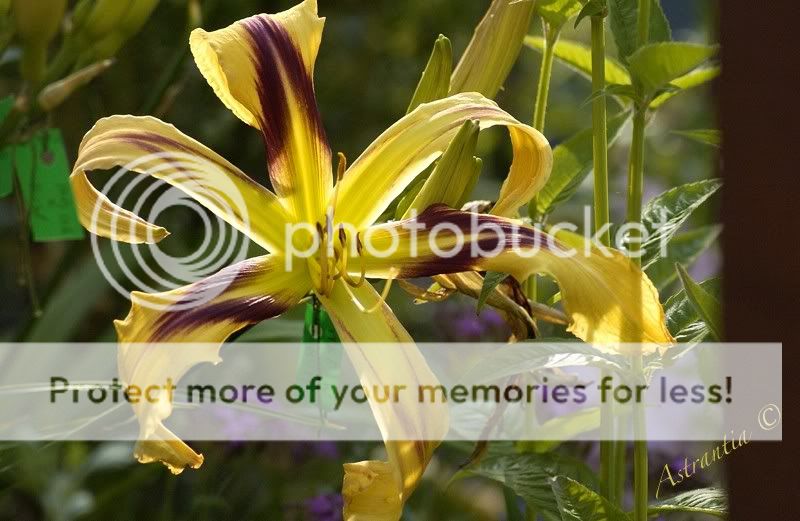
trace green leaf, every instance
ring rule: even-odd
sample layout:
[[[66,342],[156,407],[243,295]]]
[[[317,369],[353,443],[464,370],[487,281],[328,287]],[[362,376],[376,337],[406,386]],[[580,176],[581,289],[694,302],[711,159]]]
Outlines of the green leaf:
[[[629,516],[597,493],[578,481],[565,476],[559,476],[551,481],[552,490],[556,498],[562,521],[629,521]]]
[[[637,21],[638,13],[638,0],[608,0],[610,27],[617,49],[619,60],[624,63],[628,63],[628,57],[634,53],[638,47]],[[671,30],[658,0],[652,0],[649,34],[649,42],[667,42],[671,40]]]
[[[559,39],[553,49],[554,55],[557,59],[587,79],[591,79],[592,62],[591,57],[591,48],[584,44],[573,40]],[[623,65],[608,56],[605,61],[605,76],[608,84],[631,84],[630,77]],[[542,37],[534,36],[527,36],[524,41],[526,46],[541,53],[544,49],[545,42]]]
[[[486,458],[474,466],[460,472],[462,477],[473,475],[481,476],[501,483],[512,490],[548,520],[560,520],[559,507],[551,482],[555,476],[567,476],[589,484],[591,488],[596,488],[596,478],[590,469],[582,462],[577,459],[551,453],[543,454],[526,453]]]
[[[520,498],[511,490],[507,487],[503,487],[503,492],[506,511],[506,521],[525,521],[524,515],[521,511],[518,503]]]
[[[692,343],[702,341],[710,332],[709,328],[700,317],[688,298],[684,289],[682,289],[667,300],[664,305],[667,327],[678,343]],[[720,295],[721,279],[713,278],[699,283],[704,291],[717,297]]]
[[[665,257],[657,256],[646,269],[646,273],[656,287],[661,290],[678,278],[674,268],[676,262],[686,266],[691,265],[717,238],[721,231],[722,227],[718,225],[709,225],[675,235],[670,241],[667,248],[667,253]]]
[[[673,133],[683,136],[697,142],[718,148],[721,144],[721,134],[719,130],[715,129],[694,129],[696,130],[673,131]]]
[[[642,265],[645,270],[657,260],[662,250],[692,213],[714,194],[723,185],[719,179],[710,179],[678,186],[657,196],[647,203],[642,214],[642,222],[646,230],[645,239],[641,246],[644,251]]]
[[[479,296],[477,300],[477,312],[479,315],[485,305],[488,298],[494,289],[504,280],[508,277],[508,274],[504,273],[488,271],[485,275]]]
[[[518,452],[529,452],[540,453],[549,452],[564,442],[572,439],[582,433],[599,429],[601,424],[601,412],[599,407],[593,407],[578,410],[577,412],[557,416],[543,423],[536,428],[536,434],[541,440],[524,440],[517,443]]]
[[[554,207],[570,198],[591,170],[592,164],[592,129],[588,128],[579,132],[564,142],[555,147],[553,154],[553,167],[549,179],[537,195],[535,213],[537,218],[545,215],[552,211]],[[610,147],[615,142],[630,114],[626,112],[622,112],[610,118],[607,123],[608,141]]]
[[[582,20],[587,17],[598,16],[606,17],[608,13],[608,9],[606,0],[589,0],[581,10],[576,18],[573,28],[577,28]]]
[[[576,0],[537,0],[535,10],[536,14],[540,16],[553,28],[557,30],[561,28],[571,18],[578,15],[583,8],[584,1]]]
[[[648,107],[654,110],[658,108],[671,98],[689,89],[702,85],[720,75],[720,66],[713,66],[700,67],[690,72],[671,81],[670,85],[677,88],[672,90],[656,95]]]
[[[480,129],[478,123],[470,120],[464,122],[436,164],[431,174],[422,186],[419,192],[405,211],[403,217],[409,217],[411,210],[422,212],[431,205],[437,203],[442,203],[458,209],[466,201],[478,179],[482,163],[480,159],[473,156],[476,147]]]
[[[676,264],[676,268],[686,293],[687,298],[699,315],[707,325],[717,341],[722,341],[722,314],[720,302],[699,284],[694,281],[680,264]]]
[[[667,42],[650,44],[639,48],[636,52],[629,56],[629,69],[632,77],[641,83],[646,92],[653,92],[695,69],[714,55],[717,51],[717,47],[683,42]]]
[[[692,490],[680,494],[674,497],[650,505],[648,509],[648,515],[653,516],[666,513],[683,512],[703,514],[724,518],[728,516],[728,500],[726,492],[721,489],[712,487]]]
[[[432,52],[407,109],[407,113],[415,109],[418,105],[443,98],[448,95],[453,64],[452,59],[452,48],[449,39],[440,34],[434,44]]]
[[[639,96],[635,89],[632,85],[627,85],[611,84],[613,85],[608,85],[604,88],[594,92],[582,103],[583,107],[589,104],[597,98],[609,96],[619,98],[625,98],[632,101],[636,101]]]
[[[527,372],[541,369],[585,366],[589,365],[615,371],[624,371],[627,367],[627,362],[624,356],[601,352],[582,342],[568,342],[563,339],[545,339],[532,342],[521,342],[493,351],[484,358],[480,360],[464,374],[463,381],[479,382],[487,382]]]

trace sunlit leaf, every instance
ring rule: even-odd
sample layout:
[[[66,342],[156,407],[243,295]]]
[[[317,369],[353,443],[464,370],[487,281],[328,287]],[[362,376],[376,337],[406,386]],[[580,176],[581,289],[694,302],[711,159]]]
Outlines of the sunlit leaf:
[[[631,85],[627,84],[621,85],[613,84],[594,92],[585,100],[582,105],[588,105],[597,98],[609,96],[619,98],[624,98],[628,100],[634,101],[638,99],[638,95],[635,88]]]
[[[596,488],[596,478],[590,469],[583,463],[576,459],[551,453],[545,454],[526,453],[486,458],[473,467],[461,471],[462,476],[477,475],[500,482],[520,496],[542,516],[547,520],[557,521],[561,519],[558,503],[551,485],[553,478],[557,476],[568,476]]]
[[[627,361],[623,356],[602,352],[586,344],[578,342],[566,342],[562,339],[555,340],[551,339],[531,342],[521,342],[493,351],[467,371],[464,377],[464,381],[487,382],[519,374],[542,369],[585,366],[589,365],[610,370],[623,371],[627,366]]]
[[[683,512],[709,515],[724,518],[728,516],[728,500],[726,492],[721,489],[712,487],[692,490],[680,494],[676,496],[650,505],[648,509],[648,514],[652,516],[670,513]]]
[[[546,184],[540,191],[536,199],[535,213],[537,217],[545,215],[552,211],[555,206],[569,199],[591,170],[592,166],[592,129],[588,128],[579,132],[564,142],[555,147],[553,154],[553,166],[551,174]],[[610,147],[615,141],[629,116],[629,112],[622,112],[610,118],[607,123],[608,142]]]
[[[599,407],[593,407],[580,410],[576,412],[557,416],[543,423],[536,428],[537,437],[543,438],[539,440],[527,440],[518,442],[517,447],[520,452],[527,452],[542,453],[547,452],[583,433],[599,429],[601,424],[601,412]]]
[[[576,41],[563,39],[559,39],[554,48],[554,57],[584,77],[590,80],[592,67],[591,56],[591,47]],[[608,56],[605,61],[605,76],[608,84],[631,84],[630,77],[623,65]],[[543,38],[538,36],[526,36],[525,45],[539,52],[543,52],[545,42]]]
[[[680,264],[676,264],[676,268],[686,293],[686,297],[709,328],[717,341],[721,341],[723,332],[721,320],[722,315],[721,306],[718,300],[708,292],[699,284],[694,281]]]
[[[662,257],[657,254],[648,264],[646,273],[655,286],[660,290],[674,281],[677,277],[674,267],[676,262],[686,266],[690,265],[706,250],[715,242],[721,231],[722,227],[718,225],[709,225],[675,235],[670,241],[667,247],[667,255]]]
[[[606,499],[580,482],[565,476],[559,476],[551,481],[552,489],[557,501],[562,521],[628,521],[630,517]]]
[[[642,47],[629,56],[629,69],[632,77],[639,81],[647,92],[653,92],[659,88],[688,73],[705,62],[717,52],[717,47],[683,42],[667,42],[650,44]]]
[[[697,142],[714,147],[720,147],[721,143],[721,134],[719,130],[715,129],[694,129],[696,130],[673,131],[673,133],[683,136]]]
[[[617,49],[620,62],[627,63],[628,57],[636,51],[638,47],[637,20],[638,14],[638,0],[608,0],[610,27]],[[671,41],[671,30],[658,0],[652,0],[650,16],[649,42],[666,42]]]
[[[586,1],[574,0],[537,0],[535,11],[540,16],[553,28],[559,29],[569,20],[573,17],[578,15]]]
[[[712,196],[723,185],[719,179],[710,179],[679,186],[671,189],[655,197],[647,203],[642,213],[642,222],[646,230],[645,239],[642,245],[644,252],[642,263],[644,268],[649,267],[693,212]]]
[[[664,305],[665,314],[668,328],[678,343],[690,343],[702,341],[710,332],[709,328],[700,317],[688,298],[683,288],[667,300]],[[721,280],[716,277],[699,283],[701,287],[710,294],[719,297],[721,286]]]
[[[720,75],[720,67],[715,65],[700,67],[690,72],[671,81],[670,85],[677,88],[658,95],[652,100],[649,106],[650,109],[657,109],[667,101],[677,95],[689,89],[702,85],[715,78]]]
[[[606,0],[589,0],[583,7],[577,16],[574,24],[574,28],[578,27],[584,18],[595,16],[606,16],[608,11]]]

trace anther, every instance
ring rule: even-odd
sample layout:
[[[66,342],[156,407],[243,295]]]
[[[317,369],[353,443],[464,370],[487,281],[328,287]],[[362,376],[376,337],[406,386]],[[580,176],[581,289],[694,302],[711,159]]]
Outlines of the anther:
[[[338,152],[337,178],[337,183],[342,181],[347,165],[347,161],[345,156],[343,152]]]

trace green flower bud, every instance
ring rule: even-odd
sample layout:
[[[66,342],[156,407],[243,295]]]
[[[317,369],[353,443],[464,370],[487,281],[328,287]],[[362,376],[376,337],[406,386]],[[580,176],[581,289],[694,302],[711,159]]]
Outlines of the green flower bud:
[[[64,101],[78,89],[89,82],[113,64],[113,60],[108,59],[95,63],[76,72],[59,81],[53,83],[44,88],[39,95],[37,100],[40,107],[45,111],[50,111]]]
[[[135,0],[96,0],[91,10],[85,20],[80,25],[81,34],[90,41],[94,41],[103,37],[113,30],[115,30],[125,17],[128,11],[134,4],[139,3]]]
[[[126,13],[117,30],[123,34],[126,41],[138,32],[149,18],[155,8],[156,8],[160,0],[134,0],[134,2]]]
[[[477,91],[489,98],[494,98],[504,83],[519,53],[528,30],[534,7],[533,0],[493,0],[484,17],[476,29],[472,38],[453,73],[450,82],[450,94],[473,91]]]
[[[35,84],[41,80],[44,74],[47,58],[47,45],[56,35],[59,29],[66,6],[66,0],[13,0],[12,7],[16,32],[22,42],[23,54],[21,61],[21,72],[24,79],[29,82]]]
[[[159,0],[133,0],[122,18],[118,19],[114,29],[97,40],[92,38],[91,45],[83,45],[84,49],[78,61],[78,66],[84,66],[90,63],[114,56],[124,43],[140,30],[158,4]]]
[[[63,17],[66,6],[66,0],[13,0],[13,12],[17,34],[25,45],[31,45],[44,48],[56,35]]]

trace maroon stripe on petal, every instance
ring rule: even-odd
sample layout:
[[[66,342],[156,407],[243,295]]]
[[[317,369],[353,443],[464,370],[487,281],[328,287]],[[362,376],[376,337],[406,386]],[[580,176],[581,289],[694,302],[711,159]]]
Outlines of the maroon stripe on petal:
[[[292,299],[279,293],[274,294],[254,295],[224,299],[225,293],[248,286],[255,288],[258,281],[268,274],[263,265],[255,260],[249,260],[224,269],[212,276],[192,284],[186,293],[159,316],[149,341],[157,342],[165,340],[184,331],[200,326],[230,321],[241,326],[255,324],[281,314],[293,304]]]
[[[261,106],[263,120],[260,122],[270,163],[276,161],[285,147],[291,131],[290,122],[289,94],[286,89],[291,89],[291,95],[300,105],[300,109],[308,119],[307,123],[316,134],[316,138],[327,145],[327,140],[316,102],[312,79],[298,49],[285,29],[274,20],[262,15],[249,18],[242,21],[251,38],[256,52],[255,67],[258,75],[257,85]],[[281,72],[289,82],[284,83]]]
[[[443,204],[436,204],[429,207],[415,218],[416,224],[424,226],[423,230],[430,231],[439,227],[437,238],[445,239],[456,234],[451,228],[455,227],[467,234],[480,230],[478,238],[464,244],[458,251],[449,252],[450,248],[442,248],[449,255],[422,257],[404,264],[400,269],[399,278],[410,278],[481,270],[481,260],[491,254],[482,252],[499,252],[514,249],[527,249],[536,247],[543,250],[564,249],[555,239],[530,226],[518,224],[510,220],[487,214],[479,214],[455,210]],[[428,240],[428,234],[419,233],[419,240]],[[403,227],[404,220],[389,225]]]

